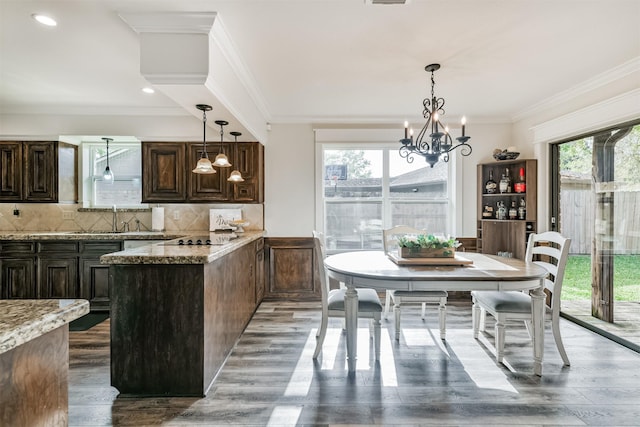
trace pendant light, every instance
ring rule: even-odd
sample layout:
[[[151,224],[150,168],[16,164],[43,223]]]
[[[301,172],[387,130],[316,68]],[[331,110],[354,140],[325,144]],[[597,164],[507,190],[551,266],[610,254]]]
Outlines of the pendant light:
[[[106,143],[106,167],[103,173],[103,182],[106,184],[113,184],[114,180],[114,176],[111,170],[110,171],[109,160],[109,142],[113,141],[113,139],[104,137],[102,139],[107,142]]]
[[[204,104],[197,104],[195,107],[203,112],[203,151],[201,156],[197,163],[196,167],[192,171],[193,173],[202,174],[213,174],[217,172],[213,169],[212,164],[208,157],[206,142],[206,112],[212,110],[211,106]]]
[[[232,171],[228,179],[227,180],[231,182],[237,183],[238,182],[243,182],[244,180],[240,172],[237,169]],[[236,148],[237,148],[237,137],[243,134],[237,131],[233,131],[229,133],[233,136],[234,136]]]
[[[212,165],[219,167],[230,167],[232,166],[227,157],[224,153],[223,142],[223,126],[228,125],[228,122],[223,120],[218,120],[214,122],[220,126],[220,153],[216,157]]]

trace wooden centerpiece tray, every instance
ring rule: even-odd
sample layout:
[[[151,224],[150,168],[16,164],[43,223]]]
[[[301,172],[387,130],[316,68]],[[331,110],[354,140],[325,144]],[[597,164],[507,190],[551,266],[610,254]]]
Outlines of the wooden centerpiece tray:
[[[422,258],[418,257],[403,258],[398,253],[390,252],[386,254],[392,261],[399,265],[409,265],[454,266],[461,266],[473,264],[473,261],[457,253],[452,257],[426,257]]]

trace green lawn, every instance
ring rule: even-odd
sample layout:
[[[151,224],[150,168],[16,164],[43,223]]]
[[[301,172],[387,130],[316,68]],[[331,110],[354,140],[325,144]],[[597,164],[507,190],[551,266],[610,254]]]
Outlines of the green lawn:
[[[615,301],[629,301],[636,302],[640,301],[640,255],[616,255],[614,258],[614,297]],[[562,295],[562,300],[590,300],[591,296],[591,262],[590,255],[570,255],[568,260],[564,279]]]

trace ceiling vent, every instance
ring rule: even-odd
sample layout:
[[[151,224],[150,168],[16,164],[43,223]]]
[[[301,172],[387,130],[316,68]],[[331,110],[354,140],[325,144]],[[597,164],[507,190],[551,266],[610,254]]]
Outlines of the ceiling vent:
[[[409,0],[365,0],[365,4],[369,4],[376,5],[380,4],[381,5],[388,5],[407,4],[405,3]]]

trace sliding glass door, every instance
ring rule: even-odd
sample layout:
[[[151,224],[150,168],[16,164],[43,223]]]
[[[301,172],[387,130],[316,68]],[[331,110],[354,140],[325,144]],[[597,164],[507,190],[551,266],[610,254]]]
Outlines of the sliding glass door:
[[[607,329],[627,338],[640,341],[640,232],[640,124],[632,123],[553,145],[552,154],[554,169],[552,180],[552,228],[573,240],[563,288],[563,313],[589,321],[591,317],[616,326]]]

